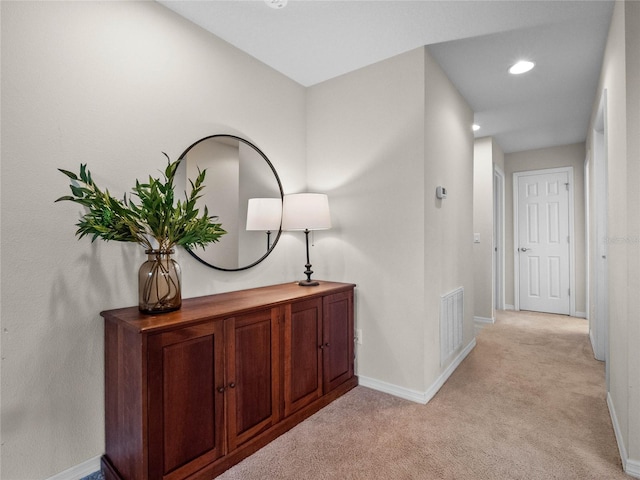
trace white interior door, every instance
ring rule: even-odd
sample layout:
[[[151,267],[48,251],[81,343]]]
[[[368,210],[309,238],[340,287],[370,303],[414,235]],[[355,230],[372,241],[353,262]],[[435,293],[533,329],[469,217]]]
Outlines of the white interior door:
[[[527,172],[516,174],[517,182],[517,196],[516,253],[518,268],[518,289],[519,309],[569,315],[571,311],[570,292],[570,217],[569,200],[570,188],[568,171],[554,171],[543,173]]]

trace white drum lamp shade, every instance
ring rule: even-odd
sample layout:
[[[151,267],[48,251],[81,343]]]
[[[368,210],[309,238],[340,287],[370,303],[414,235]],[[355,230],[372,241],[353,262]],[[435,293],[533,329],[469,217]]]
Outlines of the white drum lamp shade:
[[[331,224],[328,200],[327,195],[315,193],[299,193],[284,196],[282,224],[282,229],[290,231],[297,230],[322,230],[331,228]]]
[[[278,198],[250,198],[248,202],[246,230],[256,231],[278,231],[281,225],[282,211],[282,201]]]

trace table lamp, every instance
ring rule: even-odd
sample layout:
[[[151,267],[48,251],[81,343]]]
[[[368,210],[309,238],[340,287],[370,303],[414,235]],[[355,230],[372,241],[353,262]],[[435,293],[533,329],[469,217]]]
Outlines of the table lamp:
[[[319,285],[319,282],[311,279],[312,272],[309,257],[309,232],[315,230],[322,230],[331,228],[330,214],[327,195],[315,193],[299,193],[284,195],[282,219],[282,229],[289,231],[303,230],[305,232],[306,248],[306,266],[305,274],[308,278],[299,282],[299,286],[314,286]]]

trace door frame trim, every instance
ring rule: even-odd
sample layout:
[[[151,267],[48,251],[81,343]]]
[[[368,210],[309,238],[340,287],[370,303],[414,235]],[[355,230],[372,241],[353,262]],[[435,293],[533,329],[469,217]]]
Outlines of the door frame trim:
[[[607,93],[605,88],[601,95],[596,116],[592,130],[591,147],[593,171],[593,218],[588,227],[593,233],[594,243],[591,247],[593,264],[593,280],[590,284],[594,294],[589,303],[593,308],[593,318],[589,320],[590,328],[590,336],[595,358],[605,362],[605,378],[607,391],[609,391],[610,376],[609,367],[609,300],[608,291],[609,279],[607,261],[603,264],[601,256],[608,253],[606,239],[608,235],[607,213],[608,209],[608,140]]]
[[[516,172],[513,173],[513,228],[514,249],[513,253],[514,257],[514,306],[516,311],[520,311],[519,285],[520,275],[518,251],[519,240],[518,227],[519,223],[518,214],[519,182],[520,177],[543,174],[562,173],[567,173],[569,181],[568,211],[569,223],[569,287],[571,293],[569,297],[570,303],[570,316],[576,316],[576,304],[575,299],[576,295],[575,280],[575,239],[574,216],[574,175],[572,166],[566,167],[562,167]]]
[[[505,230],[505,195],[506,185],[504,172],[499,166],[494,164],[493,176],[494,184],[493,221],[494,236],[493,261],[492,263],[493,275],[492,281],[493,285],[493,302],[492,309],[505,310],[505,264]],[[499,191],[495,191],[495,187],[496,177],[499,185]],[[498,204],[495,203],[498,199]]]
[[[585,274],[585,317],[588,321],[590,326],[589,332],[591,341],[591,315],[590,311],[591,307],[591,292],[590,294],[591,284],[590,271],[592,262],[591,257],[591,238],[590,240],[591,225],[590,200],[593,194],[590,184],[593,174],[590,164],[590,160],[592,153],[588,151],[586,155],[583,167],[584,175],[584,215],[585,233],[584,238],[585,264],[584,268]]]

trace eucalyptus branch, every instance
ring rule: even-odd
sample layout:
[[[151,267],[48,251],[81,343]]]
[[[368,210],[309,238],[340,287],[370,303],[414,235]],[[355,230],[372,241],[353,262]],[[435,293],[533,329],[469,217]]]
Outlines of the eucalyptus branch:
[[[168,163],[160,179],[149,176],[147,183],[142,183],[137,180],[129,199],[125,195],[123,201],[118,200],[105,191],[100,190],[93,180],[85,164],[81,164],[78,175],[67,170],[58,169],[71,179],[70,189],[72,194],[60,197],[56,201],[72,201],[85,207],[88,211],[80,219],[76,233],[77,237],[91,236],[92,242],[99,238],[108,241],[136,242],[148,249],[153,249],[152,238],[157,242],[157,249],[168,250],[179,244],[187,248],[194,246],[203,247],[210,243],[217,242],[226,232],[217,221],[218,217],[209,215],[206,205],[201,215],[195,203],[202,195],[206,170],[199,171],[195,181],[189,180],[191,191],[189,195],[185,194],[185,200],[174,201],[174,180],[181,160],[172,162],[165,153]],[[138,198],[135,203],[132,199],[133,195]]]

